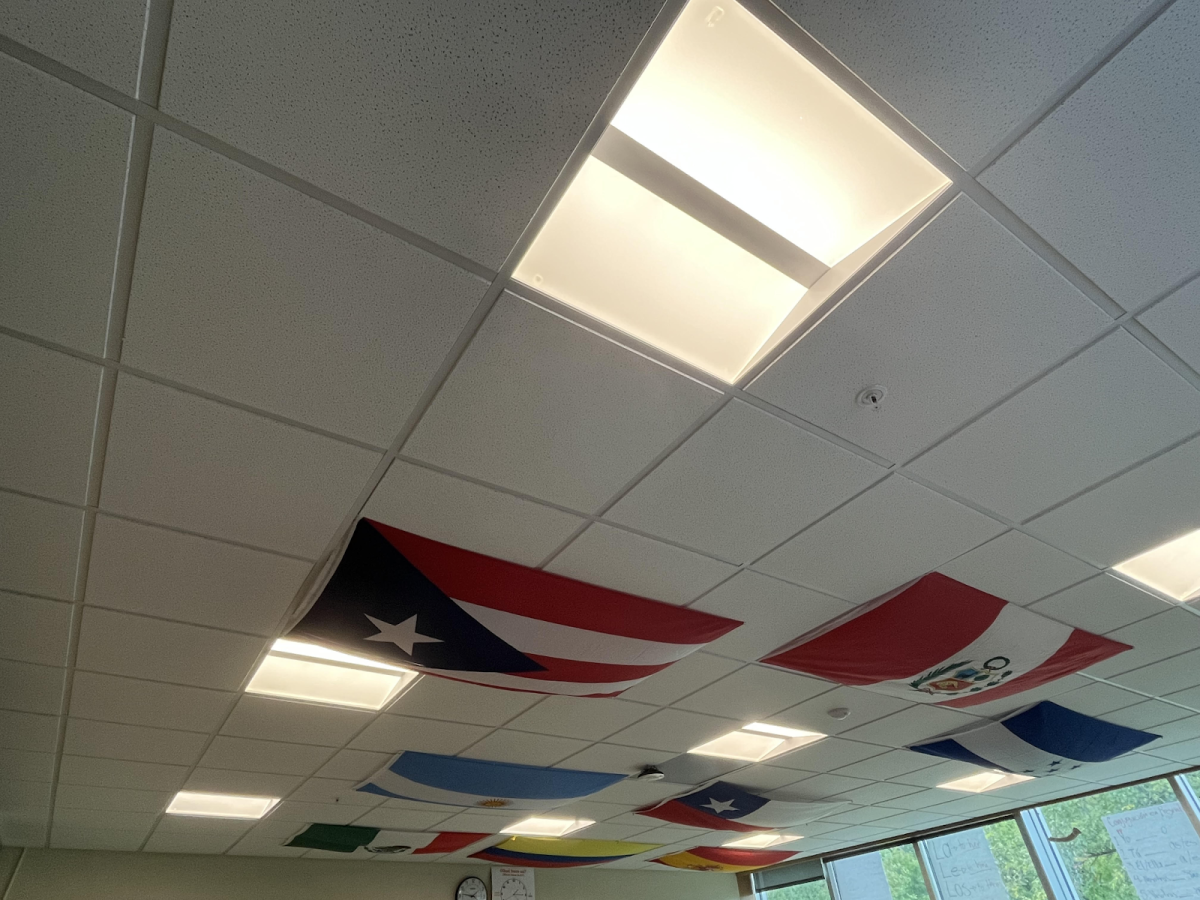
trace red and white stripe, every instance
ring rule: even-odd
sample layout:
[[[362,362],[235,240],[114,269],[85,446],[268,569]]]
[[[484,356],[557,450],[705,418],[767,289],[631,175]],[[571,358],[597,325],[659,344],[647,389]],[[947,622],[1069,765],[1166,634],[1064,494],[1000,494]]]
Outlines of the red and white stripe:
[[[544,671],[507,673],[422,669],[452,679],[514,690],[593,697],[616,695],[741,625],[739,621],[623,593],[453,547],[373,522],[387,540],[454,602],[496,636],[544,667]]]
[[[910,700],[954,707],[967,707],[1029,690],[1123,652],[1130,646],[1055,621],[934,572],[883,597],[855,609],[796,640],[763,659],[765,663]],[[995,659],[1007,659],[1002,671],[1011,673],[996,685],[973,691],[926,692],[912,685],[936,671],[957,662],[978,666]]]

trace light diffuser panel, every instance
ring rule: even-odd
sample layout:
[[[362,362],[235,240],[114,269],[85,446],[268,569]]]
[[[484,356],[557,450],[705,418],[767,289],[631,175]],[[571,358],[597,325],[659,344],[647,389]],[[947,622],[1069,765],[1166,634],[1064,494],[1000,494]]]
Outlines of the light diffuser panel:
[[[271,652],[265,657],[246,688],[247,692],[286,699],[372,710],[381,709],[419,678],[418,672],[300,642],[281,639],[274,642]]]
[[[1153,548],[1114,567],[1115,571],[1179,602],[1187,602],[1200,598],[1200,530],[1196,530]]]

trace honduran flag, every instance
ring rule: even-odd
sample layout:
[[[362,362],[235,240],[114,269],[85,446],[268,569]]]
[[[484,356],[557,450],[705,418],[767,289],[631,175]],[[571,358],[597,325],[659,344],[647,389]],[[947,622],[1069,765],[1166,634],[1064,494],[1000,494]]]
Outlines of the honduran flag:
[[[390,764],[356,787],[357,791],[388,797],[461,807],[501,808],[519,810],[548,810],[597,792],[624,779],[625,775],[522,765],[406,751],[399,754]]]
[[[671,867],[699,871],[733,873],[752,870],[786,861],[798,855],[796,851],[758,850],[720,847],[697,847],[686,851],[674,853],[658,858],[652,861]]]
[[[284,846],[299,847],[345,853],[363,851],[374,854],[400,855],[415,854],[444,854],[464,848],[489,837],[488,833],[441,832],[424,833],[402,832],[362,826],[315,823],[306,826],[289,840]]]
[[[765,657],[762,662],[833,681],[920,702],[935,703],[951,707],[966,707],[1019,693],[1071,674],[1122,652],[1130,646],[1055,621],[934,572],[836,618]]]
[[[914,751],[1023,775],[1043,776],[1074,770],[1086,764],[1108,761],[1158,739],[1158,735],[1107,722],[1071,710],[1048,701],[1043,701],[999,720],[953,733],[932,741],[910,746]]]
[[[473,853],[470,857],[504,865],[555,868],[596,865],[621,859],[659,848],[661,844],[545,837],[512,837],[498,845]]]
[[[444,544],[361,518],[308,611],[289,633],[291,638],[449,678],[496,687],[551,694],[612,697],[738,627],[741,622],[592,585]]]
[[[791,827],[829,813],[845,804],[837,802],[771,800],[722,781],[715,781],[698,789],[647,808],[638,810],[638,814],[682,825],[713,830],[752,832]]]

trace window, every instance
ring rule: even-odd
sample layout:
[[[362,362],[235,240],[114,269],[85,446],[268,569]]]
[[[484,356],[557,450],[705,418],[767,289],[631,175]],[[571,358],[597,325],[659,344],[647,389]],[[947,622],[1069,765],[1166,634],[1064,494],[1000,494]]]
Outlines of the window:
[[[921,842],[931,880],[943,900],[1045,900],[1046,895],[1025,842],[1015,821],[1010,819],[981,827],[934,838]]]
[[[834,861],[829,867],[834,883],[834,897],[838,900],[930,900],[916,852],[912,845],[904,845]]]
[[[824,879],[817,879],[812,881],[764,891],[760,893],[761,900],[831,900],[827,884]]]

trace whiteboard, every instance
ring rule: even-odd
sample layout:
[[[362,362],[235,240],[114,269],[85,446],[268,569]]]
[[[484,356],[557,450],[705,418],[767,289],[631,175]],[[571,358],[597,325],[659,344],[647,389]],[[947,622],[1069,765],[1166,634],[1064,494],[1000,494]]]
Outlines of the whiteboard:
[[[876,852],[834,861],[830,866],[834,876],[834,884],[837,900],[892,900],[892,895],[885,874],[880,853]]]
[[[1141,900],[1200,900],[1200,839],[1184,811],[1176,801],[1156,806],[1104,816],[1103,820],[1128,876]]]
[[[1010,900],[995,859],[983,829],[980,828],[931,839],[924,841],[931,876],[942,900]]]

